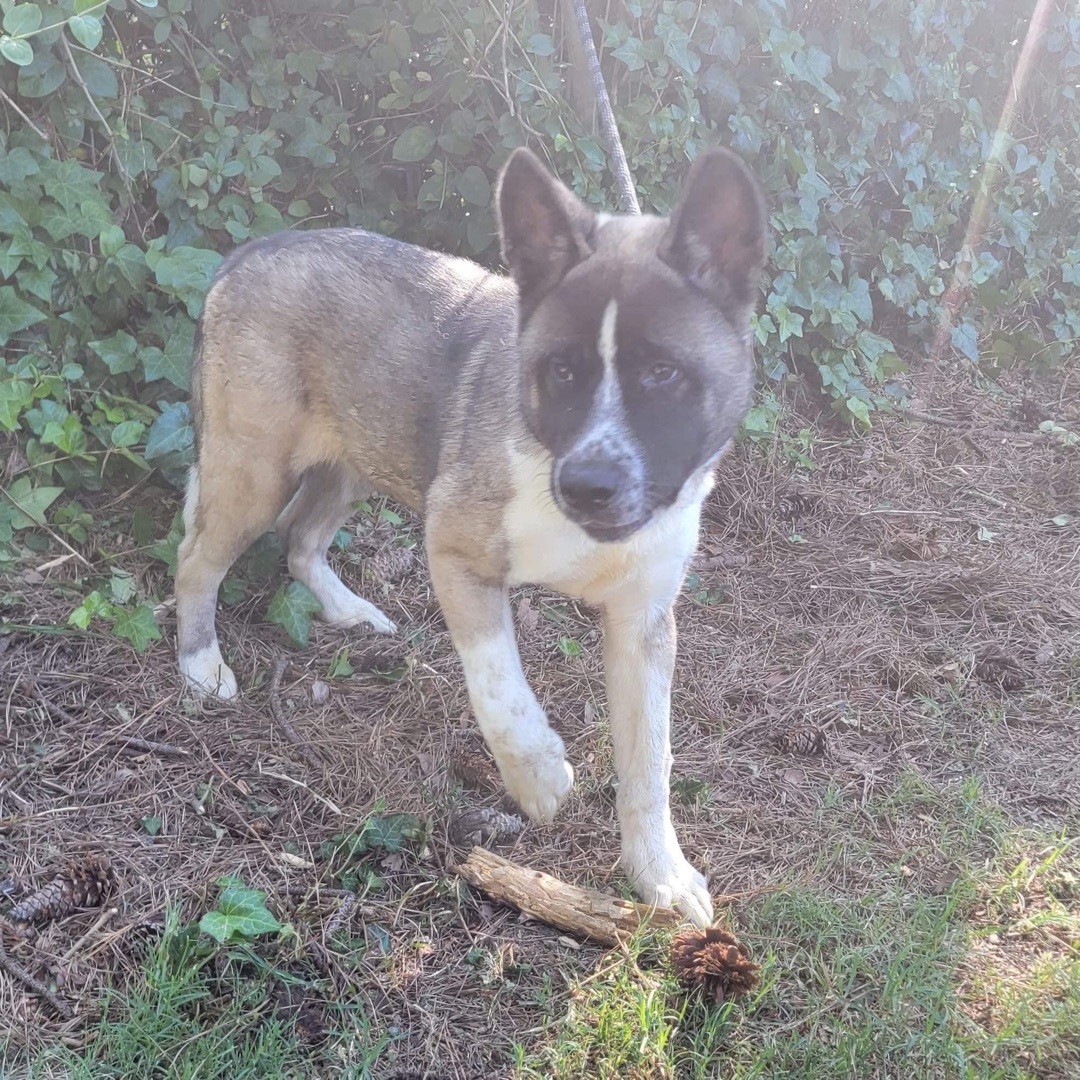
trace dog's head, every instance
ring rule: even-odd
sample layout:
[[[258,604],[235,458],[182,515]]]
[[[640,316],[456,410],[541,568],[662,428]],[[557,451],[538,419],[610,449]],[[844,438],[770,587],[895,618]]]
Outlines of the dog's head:
[[[562,511],[597,540],[624,540],[676,499],[689,479],[713,462],[732,438],[749,405],[753,376],[750,318],[765,256],[765,211],[759,188],[742,162],[727,150],[703,152],[691,167],[680,204],[669,218],[598,215],[585,206],[527,150],[516,150],[505,166],[499,184],[498,207],[503,254],[517,284],[520,298],[519,346],[523,370],[524,411],[531,431],[553,456],[551,491]]]

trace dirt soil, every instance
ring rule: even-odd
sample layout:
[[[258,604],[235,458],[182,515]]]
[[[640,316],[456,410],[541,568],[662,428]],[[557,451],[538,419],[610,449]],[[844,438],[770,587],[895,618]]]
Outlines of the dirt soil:
[[[395,1036],[382,1076],[506,1076],[508,1044],[539,1039],[545,998],[566,994],[560,970],[587,971],[600,955],[475,894],[447,870],[460,856],[447,837],[454,813],[485,804],[511,812],[471,720],[464,684],[421,559],[394,568],[384,554],[418,527],[371,526],[370,521],[336,559],[344,575],[404,629],[392,640],[316,627],[304,649],[263,618],[280,575],[220,612],[222,644],[244,688],[239,702],[196,707],[181,696],[174,669],[171,608],[159,618],[165,637],[140,656],[111,635],[58,632],[86,589],[87,569],[74,558],[4,585],[6,620],[41,629],[0,635],[0,869],[13,899],[87,853],[107,853],[117,876],[116,917],[65,960],[99,913],[76,913],[18,941],[5,934],[8,952],[77,1012],[69,1022],[0,971],[0,1039],[32,1051],[57,1038],[77,1042],[105,986],[124,984],[172,905],[196,920],[211,905],[217,878],[230,873],[267,892],[270,908],[298,929],[297,962],[328,972],[340,994],[365,1003],[374,1028]],[[726,461],[706,511],[702,544],[677,611],[680,640],[674,704],[674,804],[678,830],[690,860],[707,869],[715,894],[740,904],[798,881],[851,891],[906,852],[915,884],[932,892],[955,873],[919,816],[867,821],[865,847],[841,864],[844,880],[819,881],[818,812],[830,788],[867,803],[905,772],[940,792],[971,771],[1010,820],[1075,830],[1080,820],[1077,690],[1080,662],[1080,450],[1035,429],[1061,402],[1022,415],[1001,398],[950,387],[928,410],[946,423],[886,420],[864,437],[819,424],[812,434],[813,471],[799,468],[781,448],[745,447]],[[577,788],[553,827],[530,825],[500,851],[574,882],[620,891],[612,761],[602,689],[600,635],[591,613],[560,597],[525,588],[513,598],[524,665],[577,770]],[[318,848],[380,810],[416,813],[432,827],[425,847],[376,862],[382,882],[349,911],[344,929],[365,951],[325,941],[326,926],[341,902]],[[145,492],[109,507],[117,524],[85,554],[100,574],[113,558],[151,594],[169,596],[171,584],[163,566],[135,548],[125,523]],[[280,705],[319,761],[316,769],[271,720],[270,673],[281,655],[292,660],[281,682]],[[352,676],[330,678],[331,662],[347,644]],[[492,977],[490,956],[517,981]],[[169,745],[147,751],[128,737]]]

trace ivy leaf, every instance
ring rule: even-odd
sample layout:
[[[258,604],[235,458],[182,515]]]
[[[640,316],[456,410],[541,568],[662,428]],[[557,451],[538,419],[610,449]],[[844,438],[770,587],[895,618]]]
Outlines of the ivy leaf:
[[[101,593],[95,590],[88,595],[79,606],[74,609],[68,616],[67,623],[81,630],[87,630],[92,619],[97,616],[110,617],[115,613],[115,609],[104,597]]]
[[[136,445],[142,437],[146,429],[145,424],[136,420],[128,420],[120,423],[111,431],[111,442],[114,447],[130,447]]]
[[[147,439],[144,456],[149,462],[170,453],[187,449],[194,444],[194,432],[191,424],[190,409],[187,403],[169,403],[159,402],[161,413],[151,426]]]
[[[466,201],[474,205],[484,207],[489,205],[491,198],[491,185],[485,173],[477,166],[471,165],[457,178],[456,185],[459,192]]]
[[[114,635],[130,642],[138,653],[142,653],[151,641],[161,639],[162,635],[155,621],[152,608],[146,604],[142,604],[133,609],[121,611],[112,627]]]
[[[105,364],[113,375],[134,371],[137,366],[137,342],[133,336],[124,331],[118,331],[108,338],[89,342],[89,347]]]
[[[115,603],[124,604],[131,600],[135,595],[137,586],[133,575],[124,571],[114,568],[110,582],[110,592]]]
[[[9,432],[14,431],[18,424],[21,412],[33,402],[33,391],[30,383],[24,379],[10,378],[0,382],[0,427]]]
[[[283,627],[293,640],[301,646],[307,646],[313,615],[322,610],[322,605],[310,590],[300,582],[294,581],[279,589],[271,601],[267,616],[270,621]]]
[[[623,62],[630,71],[637,71],[645,66],[647,58],[645,45],[639,38],[631,37],[618,48],[613,50],[611,55]]]
[[[3,19],[3,28],[7,34],[17,37],[22,37],[35,32],[40,28],[42,21],[42,12],[36,3],[17,3],[6,14]]]
[[[530,36],[527,43],[527,51],[537,56],[544,57],[552,55],[555,51],[555,45],[553,40],[550,35],[537,33]]]
[[[414,815],[405,813],[377,815],[370,818],[364,831],[366,843],[369,849],[377,849],[392,853],[401,850],[409,844],[423,838],[423,826],[419,818]]]
[[[73,36],[86,48],[90,50],[95,49],[102,39],[102,22],[98,16],[87,14],[80,14],[69,18],[68,26]]]
[[[33,62],[34,58],[33,50],[30,44],[24,40],[12,38],[6,35],[0,38],[0,53],[7,59],[18,66],[23,67],[27,66]]]
[[[419,124],[410,127],[403,131],[394,142],[391,153],[395,160],[405,162],[418,162],[427,157],[435,145],[435,136],[429,125]]]
[[[16,529],[28,528],[34,525],[44,525],[46,521],[45,512],[48,508],[63,492],[63,488],[52,486],[32,487],[29,477],[23,476],[10,485],[0,496],[0,502],[9,501],[16,511],[11,518],[11,528]]]
[[[215,909],[204,914],[199,923],[199,929],[213,937],[221,944],[247,940],[279,932],[286,929],[265,906],[265,891],[246,888],[238,879],[224,878],[218,882],[222,887]]]
[[[0,345],[6,343],[11,336],[45,319],[47,314],[19,298],[13,286],[2,286],[0,290]]]

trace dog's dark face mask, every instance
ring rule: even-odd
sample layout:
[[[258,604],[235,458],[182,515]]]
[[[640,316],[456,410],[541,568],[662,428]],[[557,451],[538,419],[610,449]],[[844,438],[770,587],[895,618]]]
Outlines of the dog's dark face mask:
[[[725,150],[703,153],[692,166],[681,203],[671,217],[611,217],[591,212],[526,150],[513,153],[501,176],[498,200],[503,253],[519,289],[523,408],[531,432],[553,454],[551,493],[562,511],[597,541],[624,540],[677,500],[688,480],[709,466],[729,443],[748,408],[753,381],[750,318],[765,251],[765,215],[759,189],[741,161]]]

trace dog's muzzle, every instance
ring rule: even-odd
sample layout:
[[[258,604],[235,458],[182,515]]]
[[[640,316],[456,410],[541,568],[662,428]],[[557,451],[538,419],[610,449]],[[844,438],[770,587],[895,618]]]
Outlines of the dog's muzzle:
[[[650,516],[643,504],[641,486],[635,475],[620,462],[602,458],[567,458],[555,468],[552,487],[556,502],[567,516],[583,528],[590,536],[599,541],[611,542],[625,539],[644,525]]]

